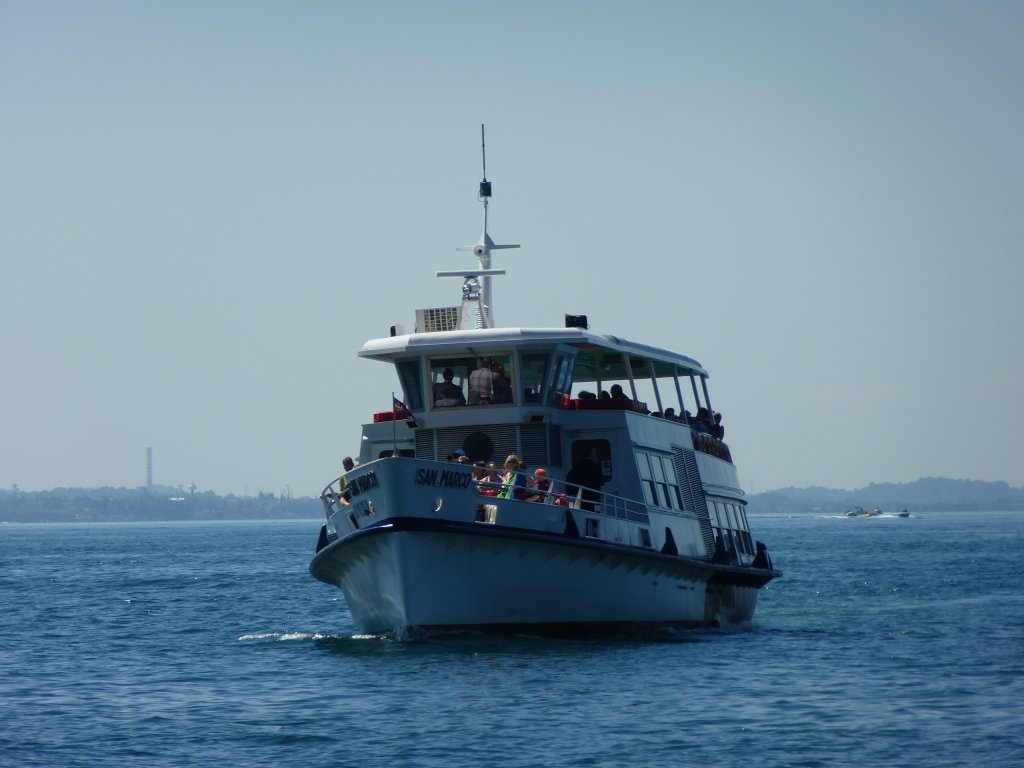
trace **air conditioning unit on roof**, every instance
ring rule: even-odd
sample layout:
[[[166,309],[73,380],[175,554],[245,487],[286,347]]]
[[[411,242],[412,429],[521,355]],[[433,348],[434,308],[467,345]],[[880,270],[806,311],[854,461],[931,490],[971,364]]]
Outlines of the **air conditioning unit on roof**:
[[[460,326],[460,306],[422,309],[416,309],[416,333],[422,333],[457,330]]]

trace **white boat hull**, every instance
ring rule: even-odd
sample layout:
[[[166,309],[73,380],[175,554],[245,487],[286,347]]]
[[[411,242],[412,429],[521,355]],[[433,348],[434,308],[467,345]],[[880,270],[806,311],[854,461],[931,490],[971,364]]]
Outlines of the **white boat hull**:
[[[320,550],[310,567],[316,577],[341,588],[357,628],[366,633],[405,633],[419,628],[510,629],[563,631],[616,625],[715,626],[745,622],[753,616],[759,584],[746,584],[738,569],[655,553],[641,553],[594,542],[488,528],[428,526],[413,518],[395,520],[340,539]]]

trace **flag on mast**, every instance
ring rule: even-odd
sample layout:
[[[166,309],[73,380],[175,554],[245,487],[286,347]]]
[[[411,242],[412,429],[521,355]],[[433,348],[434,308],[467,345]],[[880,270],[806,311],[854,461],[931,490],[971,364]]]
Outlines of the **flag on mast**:
[[[412,419],[413,415],[409,411],[405,403],[400,400],[392,394],[391,397],[392,401],[392,407],[394,410],[394,419]]]
[[[393,394],[393,410],[395,419],[413,419],[411,412],[408,409],[406,405]]]

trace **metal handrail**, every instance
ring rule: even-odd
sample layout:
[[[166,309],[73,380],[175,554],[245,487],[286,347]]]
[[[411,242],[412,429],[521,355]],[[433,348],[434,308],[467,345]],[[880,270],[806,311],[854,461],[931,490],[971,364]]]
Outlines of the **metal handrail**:
[[[543,496],[543,500],[532,503],[558,504],[576,509],[584,509],[584,504],[594,505],[593,513],[621,519],[628,519],[630,513],[646,514],[649,508],[645,503],[578,484],[556,479],[549,479],[549,487],[546,491],[527,486],[517,486],[513,483],[510,488],[523,487],[529,494]],[[506,500],[496,495],[504,485],[504,481],[500,480],[496,483],[485,478],[474,481],[473,486],[477,495],[498,499]],[[587,500],[583,499],[584,490],[597,494],[597,499]],[[536,477],[528,472],[516,472],[517,477],[522,476],[530,480]],[[487,493],[482,490],[482,486],[494,489],[494,493]],[[575,494],[570,494],[566,491],[569,485],[576,489]],[[508,500],[516,500],[509,496]],[[562,499],[565,503],[559,504]]]

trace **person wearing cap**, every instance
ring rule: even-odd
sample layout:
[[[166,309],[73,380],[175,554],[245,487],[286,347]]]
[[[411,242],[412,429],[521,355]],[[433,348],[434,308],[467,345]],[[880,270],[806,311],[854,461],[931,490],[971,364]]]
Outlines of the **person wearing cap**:
[[[526,500],[535,502],[544,503],[548,501],[550,486],[550,480],[547,475],[547,471],[543,468],[537,468],[534,474],[532,492],[526,498]]]

